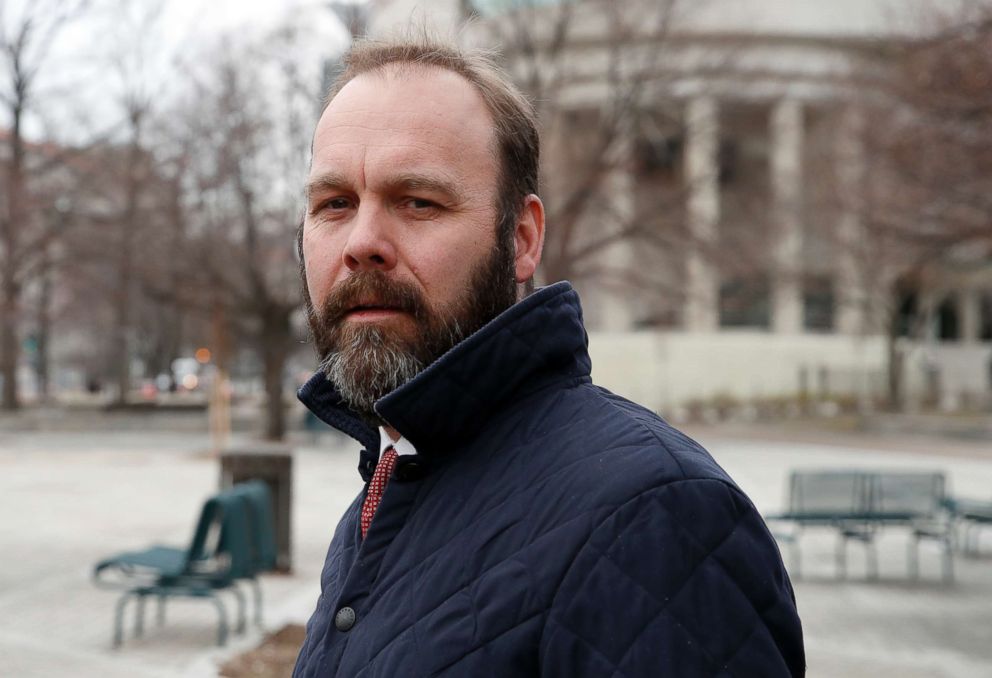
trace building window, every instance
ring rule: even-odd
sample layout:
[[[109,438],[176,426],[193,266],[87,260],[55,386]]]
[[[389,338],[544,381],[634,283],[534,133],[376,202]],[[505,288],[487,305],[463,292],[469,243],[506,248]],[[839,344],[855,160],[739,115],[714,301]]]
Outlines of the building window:
[[[735,139],[722,139],[719,144],[718,155],[718,176],[720,185],[723,186],[733,184],[737,178],[740,161],[739,145]]]
[[[683,141],[681,137],[672,136],[659,139],[639,139],[634,150],[634,157],[637,174],[642,175],[649,175],[676,178],[681,171],[683,152]]]
[[[895,337],[914,337],[919,304],[917,289],[913,283],[905,279],[901,279],[896,282],[893,292],[896,300],[896,310],[893,331]]]
[[[766,329],[770,327],[770,286],[768,276],[763,274],[748,276],[741,276],[722,282],[720,289],[719,315],[721,327],[750,327]]]
[[[958,312],[955,297],[952,296],[944,299],[938,307],[936,315],[937,329],[937,337],[942,341],[955,341],[960,339],[960,332]]]
[[[834,328],[835,299],[833,282],[830,276],[822,275],[811,275],[804,278],[803,283],[803,296],[804,328],[811,331],[831,332]]]
[[[980,341],[992,341],[992,294],[986,293],[981,296],[980,305],[979,334]]]

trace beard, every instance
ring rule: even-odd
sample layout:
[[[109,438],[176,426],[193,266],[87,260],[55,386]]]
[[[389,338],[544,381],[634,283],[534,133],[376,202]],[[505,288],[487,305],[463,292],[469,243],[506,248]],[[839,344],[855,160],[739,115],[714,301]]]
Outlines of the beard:
[[[304,288],[308,324],[320,363],[319,368],[332,383],[346,404],[369,424],[377,426],[383,423],[373,408],[377,400],[409,381],[458,343],[515,303],[516,293],[512,239],[501,239],[488,258],[472,268],[464,295],[445,308],[433,308],[413,284],[393,278],[378,270],[356,271],[333,289],[318,314]],[[355,306],[373,299],[376,305],[401,311],[414,321],[412,332],[404,317],[399,327],[388,323],[348,323],[345,318]]]

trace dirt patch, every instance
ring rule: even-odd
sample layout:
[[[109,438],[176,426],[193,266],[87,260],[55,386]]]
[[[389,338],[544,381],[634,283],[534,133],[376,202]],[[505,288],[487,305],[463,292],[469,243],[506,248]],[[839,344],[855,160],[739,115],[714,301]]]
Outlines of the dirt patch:
[[[305,626],[292,624],[285,626],[277,631],[266,636],[258,647],[236,656],[221,666],[219,673],[222,678],[287,678],[291,675],[296,659],[305,636]]]

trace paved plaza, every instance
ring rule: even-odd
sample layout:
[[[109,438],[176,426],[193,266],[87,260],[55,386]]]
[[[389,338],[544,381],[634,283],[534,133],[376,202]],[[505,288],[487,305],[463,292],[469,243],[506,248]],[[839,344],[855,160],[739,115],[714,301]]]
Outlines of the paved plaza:
[[[215,677],[221,661],[258,643],[263,632],[254,629],[217,649],[215,611],[203,601],[172,601],[166,625],[158,628],[151,613],[142,638],[134,638],[130,626],[122,650],[111,649],[111,624],[116,594],[92,586],[91,565],[104,556],[156,542],[185,545],[203,499],[218,487],[218,462],[205,451],[208,443],[204,434],[130,431],[0,433],[0,675],[15,678],[87,677],[112,678]],[[955,560],[957,582],[950,587],[939,584],[939,553],[930,545],[923,546],[920,581],[906,578],[906,536],[894,530],[880,540],[880,581],[865,582],[863,549],[852,543],[846,581],[835,580],[832,535],[810,532],[803,543],[803,578],[794,582],[806,636],[810,676],[846,678],[896,676],[908,678],[992,676],[992,556]],[[773,429],[763,432],[705,429],[694,432],[765,513],[782,508],[787,474],[793,468],[841,467],[933,469],[946,471],[954,494],[992,500],[992,451],[987,444],[845,435],[796,436]],[[267,629],[274,630],[289,622],[304,622],[316,601],[322,557],[337,518],[361,487],[354,444],[326,434],[319,441],[297,440],[294,473],[294,573],[264,578]],[[992,529],[983,545],[992,555]]]

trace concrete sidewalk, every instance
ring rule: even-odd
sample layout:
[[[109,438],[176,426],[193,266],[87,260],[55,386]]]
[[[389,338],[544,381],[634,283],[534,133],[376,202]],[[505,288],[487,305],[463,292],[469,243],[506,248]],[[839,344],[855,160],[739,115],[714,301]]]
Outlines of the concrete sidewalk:
[[[166,626],[156,627],[152,606],[148,608],[144,638],[135,639],[129,623],[122,650],[110,648],[115,592],[96,589],[90,580],[93,564],[103,557],[156,542],[186,546],[203,499],[216,490],[219,475],[218,462],[202,452],[208,442],[204,436],[160,434],[31,434],[0,436],[0,555],[0,675],[13,677],[98,676],[104,678],[158,676],[216,676],[219,661],[257,644],[263,633],[253,628],[245,637],[234,635],[226,648],[216,648],[216,611],[205,601],[170,600]],[[263,583],[266,628],[274,631],[288,621],[305,622],[317,599],[319,575],[326,547],[337,519],[361,487],[356,460],[327,437],[329,450],[301,449],[294,461],[294,573],[288,576],[265,576]],[[227,598],[230,616],[234,609],[233,598]]]
[[[217,649],[215,610],[203,601],[170,602],[167,625],[157,628],[150,608],[144,637],[135,640],[129,623],[123,649],[110,649],[114,593],[96,589],[89,580],[92,565],[103,556],[157,542],[185,545],[203,499],[217,488],[218,463],[203,453],[207,439],[192,433],[0,433],[0,675],[21,678],[71,675],[83,678],[216,676],[219,662],[257,643],[263,633],[254,629]],[[992,676],[992,559],[956,559],[957,583],[950,588],[938,584],[938,552],[924,547],[921,582],[907,581],[904,534],[884,534],[880,550],[881,581],[865,583],[863,552],[852,544],[847,582],[834,580],[832,535],[810,533],[803,543],[803,579],[794,583],[806,633],[810,677],[957,677]],[[948,445],[949,454],[933,443],[903,453],[869,439],[844,438],[845,445],[767,441],[706,431],[696,433],[765,513],[781,508],[788,471],[801,467],[853,467],[939,469],[947,472],[956,495],[992,498],[992,452],[981,446]],[[294,465],[294,574],[265,577],[266,627],[273,631],[288,622],[304,623],[315,604],[324,552],[338,517],[361,487],[354,444],[326,435],[319,446],[298,445]],[[992,551],[992,530],[985,549]]]

